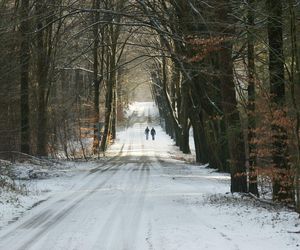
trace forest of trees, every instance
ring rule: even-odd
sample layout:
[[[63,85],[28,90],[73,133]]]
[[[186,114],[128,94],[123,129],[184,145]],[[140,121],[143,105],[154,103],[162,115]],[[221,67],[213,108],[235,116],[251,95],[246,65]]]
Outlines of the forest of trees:
[[[272,0],[212,0],[208,1],[190,0],[38,0],[0,0],[0,144],[0,157],[16,152],[44,157],[49,156],[57,157],[62,150],[67,158],[80,154],[82,158],[106,150],[108,143],[116,137],[117,122],[122,120],[122,110],[129,104],[130,82],[127,74],[138,63],[142,63],[151,83],[152,96],[157,104],[166,130],[183,153],[190,154],[189,135],[192,129],[196,152],[196,163],[208,163],[211,167],[231,174],[231,191],[260,195],[259,183],[266,178],[272,183],[273,200],[294,206],[300,212],[300,189],[299,185],[300,165],[300,93],[299,50],[300,4],[299,0],[276,1]],[[85,140],[90,135],[93,139],[92,151],[86,145]],[[98,132],[103,127],[101,141]],[[81,151],[75,152],[78,148],[74,144],[80,145]]]

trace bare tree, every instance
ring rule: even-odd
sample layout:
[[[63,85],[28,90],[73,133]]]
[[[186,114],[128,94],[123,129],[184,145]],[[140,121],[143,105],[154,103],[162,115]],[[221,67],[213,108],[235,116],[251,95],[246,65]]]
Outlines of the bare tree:
[[[29,72],[30,49],[30,26],[29,11],[30,5],[29,7],[30,0],[22,0],[20,8],[20,16],[21,20],[20,27],[21,38],[20,53],[20,79],[21,93],[20,91],[21,97],[21,152],[28,154],[30,153],[30,132],[29,119],[30,115],[29,114],[29,76],[30,70]]]

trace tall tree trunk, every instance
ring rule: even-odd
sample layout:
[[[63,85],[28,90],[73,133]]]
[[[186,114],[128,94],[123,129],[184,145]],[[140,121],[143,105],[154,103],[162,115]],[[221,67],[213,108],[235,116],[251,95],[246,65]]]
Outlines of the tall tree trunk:
[[[219,55],[220,85],[221,96],[226,128],[226,133],[228,140],[228,146],[230,159],[229,159],[231,179],[231,192],[247,192],[248,190],[247,185],[245,147],[237,103],[233,73],[232,45],[231,41],[226,41],[221,44]],[[217,16],[220,23],[218,29],[226,36],[228,40],[232,39],[227,35],[234,35],[234,30],[232,29],[231,10],[230,3],[225,0],[219,0],[217,6]]]
[[[110,128],[111,123],[111,119],[113,95],[113,80],[110,72],[106,74],[109,76],[107,81],[106,83],[106,87],[105,106],[105,113],[104,130],[101,142],[101,146],[100,146],[102,151],[105,151],[107,147],[108,140],[111,132],[111,126]],[[108,67],[107,71],[110,71],[112,67],[111,66],[113,63],[109,61],[114,59],[112,57],[108,55],[107,58],[107,63]]]
[[[101,148],[104,152],[106,150],[109,137],[111,135],[112,131],[112,116],[114,101],[114,93],[116,82],[116,49],[117,43],[118,31],[114,30],[113,26],[110,27],[111,40],[110,38],[111,44],[111,51],[107,58],[109,58],[108,63],[109,67],[108,68],[109,71],[107,85],[107,89],[105,105],[105,126],[103,135],[101,143]]]
[[[272,103],[275,109],[280,109],[286,117],[284,109],[285,103],[284,63],[283,48],[283,35],[282,12],[282,1],[267,0],[268,18],[268,29],[269,51],[269,68],[270,88],[270,92],[272,100]],[[287,132],[285,128],[274,121],[272,125],[273,135],[273,161],[276,171],[273,181],[273,199],[280,201],[290,202],[294,200],[293,185],[292,181],[289,175],[288,149],[287,142]]]
[[[191,105],[190,101],[189,92],[188,94],[189,89],[187,85],[187,83],[183,83],[182,86],[181,90],[182,96],[182,100],[180,110],[180,115],[181,135],[181,140],[180,149],[183,153],[188,154],[192,151],[190,151],[189,140],[189,135],[188,118],[189,108]]]
[[[193,133],[195,148],[196,158],[196,162],[201,163],[208,163],[209,161],[209,152],[208,148],[207,137],[205,131],[203,120],[203,111],[201,110],[194,109],[190,114],[190,118],[192,125],[193,129]]]
[[[291,88],[290,86],[291,96],[292,102],[295,114],[295,136],[296,140],[295,167],[296,168],[295,175],[296,203],[296,210],[299,214],[300,210],[300,183],[299,179],[300,175],[300,134],[299,136],[300,130],[300,111],[298,106],[297,99],[295,92],[295,87],[300,81],[299,55],[298,52],[297,37],[296,16],[294,4],[295,4],[294,0],[289,0],[290,25],[291,49],[291,63],[290,78],[290,82]]]
[[[211,166],[216,168],[222,172],[230,173],[230,165],[228,160],[230,157],[228,144],[227,127],[226,122],[224,118],[224,114],[222,97],[222,82],[220,81],[220,77],[216,76],[217,77],[213,77],[213,85],[215,86],[216,90],[213,92],[215,105],[218,107],[218,111],[209,112],[208,115],[213,115],[213,116],[217,115],[220,119],[210,119],[207,128],[209,136],[209,141],[208,141],[211,154],[209,156]],[[212,67],[217,67],[217,70],[219,70],[219,64],[218,53],[210,57]]]
[[[53,23],[55,16],[55,9],[54,11],[55,4],[49,5],[47,1],[41,0],[36,3],[36,26],[37,30],[36,35],[37,68],[36,68],[38,95],[38,105],[37,140],[37,154],[40,156],[48,156],[48,105],[49,95],[51,87],[51,80],[53,76],[50,73],[50,68],[53,62]]]
[[[162,81],[162,89],[159,90],[163,92],[164,99],[163,97],[163,102],[165,107],[164,114],[165,112],[166,130],[168,135],[173,135],[171,134],[175,133],[175,136],[176,146],[179,146],[182,151],[183,147],[182,144],[183,146],[184,140],[182,126],[179,125],[179,122],[176,116],[176,110],[173,109],[172,102],[169,95],[167,85],[168,80],[167,79],[166,58],[164,53],[162,53],[162,80],[158,79],[158,81]],[[163,44],[164,44],[162,37],[160,40],[162,45]],[[179,108],[182,109],[182,107]],[[186,119],[188,119],[187,116]],[[177,112],[178,113],[181,111]]]
[[[117,85],[116,87],[117,82],[116,80],[115,85],[113,91],[113,102],[112,119],[112,139],[114,140],[116,139],[116,135],[117,129],[116,130],[117,124]]]
[[[114,138],[116,137],[116,124],[117,120],[116,117],[117,107],[114,106],[117,104],[117,92],[116,88],[117,80],[117,66],[118,62],[117,57],[117,47],[120,35],[120,25],[114,25],[112,22],[108,27],[109,37],[108,42],[110,48],[109,55],[109,60],[107,60],[107,64],[109,69],[108,75],[106,100],[105,113],[105,127],[101,144],[101,149],[105,150],[107,146],[108,139],[110,135]],[[115,1],[110,2],[112,8],[117,9],[115,11],[122,10],[125,4],[126,0]],[[121,14],[113,17],[115,22],[117,23],[121,21]],[[122,49],[119,56],[119,58],[122,54]],[[110,15],[108,18],[112,18]]]
[[[176,62],[173,61],[172,66],[172,74],[170,86],[170,94],[171,104],[172,110],[176,111],[180,110],[179,106],[178,105],[180,101],[180,96],[177,95],[180,95],[180,72],[177,68],[176,70]],[[173,123],[171,138],[176,142],[178,138],[177,136],[178,136],[175,129],[174,130],[174,125]]]
[[[37,25],[37,72],[38,94],[38,112],[37,116],[38,121],[37,126],[38,131],[37,132],[37,154],[40,156],[47,156],[47,112],[46,97],[47,85],[48,71],[47,66],[49,62],[47,52],[46,31],[43,27],[43,14],[46,9],[43,1],[36,3]]]
[[[235,86],[233,78],[232,48],[232,45],[228,43],[224,43],[222,51],[220,53],[220,59],[221,71],[222,75],[220,77],[222,98],[222,102],[225,118],[227,135],[228,137],[228,143],[230,159],[231,187],[231,192],[247,192],[247,181],[245,161],[245,148],[243,136],[241,126],[235,91]]]
[[[254,0],[248,0],[247,30],[248,50],[247,56],[248,58],[248,117],[248,137],[249,159],[249,192],[258,196],[259,195],[257,185],[257,176],[255,167],[256,163],[255,150],[255,144],[251,141],[255,138],[255,133],[254,131],[256,127],[255,114],[255,64],[254,59],[255,57],[253,33],[253,28],[255,24],[254,21]]]
[[[20,30],[21,35],[20,58],[20,79],[21,93],[20,91],[21,97],[21,152],[28,154],[30,153],[30,133],[29,118],[30,114],[29,105],[29,70],[30,50],[30,46],[29,33],[30,29],[29,14],[29,0],[22,0],[21,3],[20,15],[21,19]]]
[[[94,129],[93,146],[93,150],[96,154],[99,148],[99,137],[100,133],[99,128],[100,130],[99,124],[100,114],[99,109],[100,87],[101,79],[99,79],[98,74],[98,67],[99,63],[98,54],[99,40],[100,42],[99,35],[99,28],[100,14],[101,13],[97,12],[94,14],[93,23],[93,34],[94,38],[93,55],[93,72],[94,94]],[[93,3],[93,8],[95,9],[99,9],[100,7],[100,0],[94,0]]]

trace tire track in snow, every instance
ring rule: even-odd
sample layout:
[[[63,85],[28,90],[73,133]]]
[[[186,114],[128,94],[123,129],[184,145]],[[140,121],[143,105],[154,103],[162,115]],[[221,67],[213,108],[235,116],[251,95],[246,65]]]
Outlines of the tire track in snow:
[[[125,144],[123,144],[120,150],[117,155],[107,160],[99,166],[90,170],[90,173],[88,175],[92,174],[99,171],[102,172],[104,172],[108,170],[109,169],[108,167],[104,169],[102,169],[102,167],[111,162],[115,161],[120,158],[121,158],[122,154],[124,153],[123,151]]]
[[[150,172],[149,163],[143,159],[145,157],[141,157],[141,161],[143,162],[141,168],[140,166],[139,180],[136,184],[135,190],[137,189],[133,197],[131,203],[129,199],[126,205],[128,207],[124,209],[125,215],[122,217],[127,219],[123,223],[131,229],[127,231],[124,238],[123,249],[128,250],[136,249],[135,245],[137,238],[137,234],[140,230],[142,213],[143,213],[145,200],[145,196],[149,180]],[[128,215],[128,209],[131,212]]]
[[[111,249],[107,246],[111,245],[111,243],[117,240],[113,238],[115,233],[113,233],[116,229],[117,221],[119,217],[118,216],[120,207],[123,205],[126,199],[125,192],[130,189],[131,181],[129,181],[131,173],[135,170],[130,167],[128,169],[128,163],[132,157],[130,154],[133,146],[133,137],[127,134],[126,141],[128,145],[127,148],[126,157],[123,157],[121,160],[125,161],[125,165],[122,172],[127,171],[122,177],[122,186],[121,193],[118,193],[111,201],[111,207],[109,210],[110,212],[103,220],[99,234],[98,239],[94,244],[93,249]],[[125,143],[122,147],[124,148]]]
[[[34,229],[38,231],[30,236],[30,239],[23,243],[21,247],[17,248],[19,250],[23,250],[27,249],[35,243],[40,238],[46,233],[54,227],[66,217],[86,199],[88,198],[98,190],[108,183],[113,176],[119,171],[121,166],[125,164],[121,163],[122,164],[113,165],[106,168],[98,174],[94,176],[90,181],[95,180],[102,173],[112,169],[117,171],[109,172],[108,176],[104,177],[107,178],[91,190],[86,193],[82,194],[78,196],[78,191],[80,192],[84,187],[88,188],[89,183],[83,186],[78,190],[73,192],[67,195],[63,198],[50,205],[51,206],[55,205],[56,209],[44,211],[36,215],[23,223],[12,231],[6,234],[0,238],[0,242],[1,242],[10,237],[16,235],[16,233],[25,229]],[[63,203],[67,204],[55,214],[51,213],[51,212],[56,210],[58,205],[61,208]],[[1,249],[1,243],[0,244]]]
[[[103,168],[103,166],[113,161],[116,161],[121,158],[122,154],[124,153],[123,150],[125,144],[123,144],[120,150],[117,155],[109,159],[102,163],[98,167],[91,169],[89,173],[82,178],[81,180],[85,179],[86,177],[99,171],[102,173],[110,170],[114,168],[115,167],[114,165]],[[23,228],[27,228],[32,224],[31,228],[35,225],[39,226],[43,221],[50,217],[51,217],[51,212],[50,210],[47,212],[38,214],[32,219],[26,222],[23,226]],[[50,199],[52,197],[49,197],[45,200],[43,200],[36,203],[31,207],[27,210],[31,210],[40,204]],[[9,224],[16,222],[21,218],[19,217],[15,217]],[[57,202],[64,202],[67,200],[63,199],[62,199]],[[8,233],[3,237],[3,238],[13,234]]]
[[[99,239],[94,245],[93,249],[124,249],[131,250],[136,249],[135,244],[141,221],[141,216],[143,211],[146,188],[147,189],[150,172],[149,163],[141,160],[142,164],[136,166],[128,164],[126,169],[128,170],[127,174],[124,178],[126,182],[124,188],[124,192],[119,194],[115,199],[115,203],[108,216],[104,218],[105,221],[99,232]],[[118,240],[116,240],[115,236],[118,236]]]
[[[124,143],[118,155],[102,164],[98,167],[92,170],[85,178],[85,183],[90,182],[100,177],[105,178],[101,183],[89,190],[89,183],[81,186],[70,194],[65,195],[62,199],[58,200],[51,204],[44,204],[44,206],[50,205],[52,209],[35,215],[35,217],[28,220],[14,229],[15,233],[11,232],[1,237],[0,242],[4,242],[1,239],[7,238],[8,243],[10,236],[15,235],[21,232],[23,236],[14,243],[18,250],[25,250],[43,242],[41,238],[55,229],[55,227],[64,222],[64,219],[72,213],[79,205],[93,194],[100,188],[107,184],[112,182],[111,179],[116,173],[120,173],[120,168],[125,164],[122,162],[118,163],[127,157],[129,158],[133,156],[128,155],[133,146],[133,138],[131,135],[127,155],[123,156],[125,144]],[[137,190],[131,200],[124,196],[123,200],[125,204],[125,209],[122,214],[126,217],[126,208],[133,210],[129,212],[128,220],[124,222],[129,222],[131,230],[134,234],[130,232],[126,233],[130,238],[130,242],[128,243],[129,249],[133,249],[129,248],[135,244],[136,236],[136,229],[139,225],[145,198],[143,192],[145,192],[149,177],[150,168],[147,165],[149,160],[141,158],[142,166],[139,166],[135,172],[133,166],[129,166],[128,172],[128,179],[132,180],[127,182],[129,187],[134,186]],[[126,223],[121,222],[120,217],[116,221],[116,225],[126,225]],[[82,195],[82,189],[87,189]],[[111,166],[102,167],[109,163]],[[24,235],[28,234],[28,237],[23,237]],[[135,179],[138,173],[138,180]],[[26,229],[31,229],[30,232]],[[134,159],[138,159],[136,156]],[[116,212],[118,212],[116,206]]]
[[[109,210],[110,211],[108,215],[103,218],[103,224],[98,226],[101,226],[101,229],[98,235],[99,235],[99,239],[94,245],[93,249],[110,249],[109,246],[111,243],[116,241],[117,240],[113,238],[115,234],[113,233],[116,231],[117,225],[117,221],[119,217],[119,211],[126,199],[126,198],[125,194],[127,189],[128,191],[131,183],[130,180],[130,176],[134,169],[130,168],[125,168],[123,169],[127,171],[126,172],[122,177],[122,184],[123,186],[118,194],[115,196],[111,202],[112,204]]]
[[[73,201],[71,205],[68,204],[65,208],[59,211],[54,217],[50,217],[47,221],[40,225],[42,229],[32,236],[30,240],[29,240],[19,248],[17,249],[19,250],[23,250],[27,249],[36,242],[40,238],[51,229],[56,226],[76,208],[80,205],[81,201],[82,202],[93,194],[100,188],[104,186],[118,171],[114,171],[110,176],[110,177],[105,180],[95,188],[87,193],[87,194],[83,195],[79,198],[74,201]]]
[[[49,209],[35,216],[31,219],[21,225],[20,228],[28,229],[31,228],[35,228],[39,226],[45,221],[52,216],[53,211]]]
[[[148,229],[147,234],[146,241],[148,245],[148,249],[151,250],[155,249],[153,248],[152,239],[153,235],[152,237],[152,225],[150,221],[148,224]]]

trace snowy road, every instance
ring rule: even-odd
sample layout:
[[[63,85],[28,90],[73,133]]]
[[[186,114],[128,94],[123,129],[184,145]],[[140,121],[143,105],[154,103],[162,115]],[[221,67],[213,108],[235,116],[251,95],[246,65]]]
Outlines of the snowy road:
[[[115,155],[104,163],[100,163],[96,168],[86,170],[70,189],[59,192],[27,213],[24,217],[0,231],[0,250],[23,250],[27,249],[38,250],[114,250],[179,249],[183,250],[204,249],[230,249],[234,250],[243,249],[300,249],[297,245],[300,241],[297,235],[288,233],[288,230],[296,230],[295,223],[299,222],[296,215],[274,213],[258,208],[231,205],[211,204],[207,201],[207,197],[214,194],[224,194],[229,190],[228,179],[227,175],[216,173],[203,167],[188,165],[178,160],[170,159],[169,151],[174,149],[172,141],[157,127],[157,140],[145,141],[143,133],[146,124],[138,123],[119,134],[121,138],[113,147],[110,152]],[[286,223],[282,222],[285,215]]]
[[[161,199],[160,178],[165,179],[160,161],[156,154],[156,141],[144,141],[143,132],[136,134],[136,129],[143,131],[142,125],[136,125],[135,127],[127,131],[127,136],[121,146],[117,155],[98,167],[91,170],[83,176],[79,183],[71,189],[56,195],[36,208],[1,234],[0,243],[0,249],[103,249],[153,249],[152,240],[152,229],[154,206],[159,204],[154,200]]]

